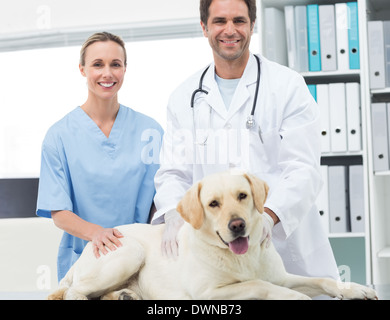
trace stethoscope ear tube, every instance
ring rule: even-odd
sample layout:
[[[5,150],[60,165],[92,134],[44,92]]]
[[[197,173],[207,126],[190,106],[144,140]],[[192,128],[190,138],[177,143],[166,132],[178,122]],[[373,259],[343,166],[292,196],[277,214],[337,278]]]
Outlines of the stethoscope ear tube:
[[[260,72],[261,74],[260,65],[260,61],[258,57],[259,56],[254,55],[257,61],[258,70],[257,75],[256,89],[255,92],[254,101],[251,112],[250,116],[248,116],[246,124],[247,129],[253,128],[255,126],[255,122],[254,117],[255,110],[257,103],[258,94],[260,85]],[[258,132],[261,143],[263,143],[262,132],[260,125],[258,127]]]
[[[261,73],[260,66],[260,62],[259,58],[255,55],[254,56],[257,61],[257,68],[258,66],[257,74],[256,89],[255,93],[254,100],[250,116],[248,117],[247,124],[247,129],[248,127],[250,128],[254,127],[255,124],[254,115],[257,103],[257,99],[259,90],[260,82],[260,71]]]
[[[197,89],[192,93],[190,105],[191,108],[194,109],[194,102],[196,94],[201,92],[202,93],[208,94],[208,91],[207,91],[203,89],[202,90],[203,82],[204,77],[210,66],[208,66],[203,72],[200,78],[198,89]]]

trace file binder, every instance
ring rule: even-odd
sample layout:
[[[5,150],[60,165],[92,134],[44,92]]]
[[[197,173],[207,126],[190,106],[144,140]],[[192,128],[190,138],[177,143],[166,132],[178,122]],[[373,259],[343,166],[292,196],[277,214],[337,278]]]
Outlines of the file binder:
[[[337,58],[338,70],[343,71],[350,69],[349,57],[348,34],[348,18],[347,3],[335,3],[336,29],[336,38]]]
[[[265,56],[270,60],[286,66],[288,65],[287,57],[286,34],[285,20],[284,13],[280,10],[274,7],[265,8],[265,16],[264,20],[265,24]]]
[[[307,85],[310,92],[314,99],[317,101],[316,85],[310,84],[311,85]]]
[[[293,69],[299,72],[299,68],[297,56],[297,45],[295,29],[295,20],[294,7],[292,6],[286,6],[285,8],[284,6],[285,18],[286,32],[287,44],[287,48],[288,66]]]
[[[323,180],[323,186],[320,192],[316,201],[316,203],[319,213],[321,222],[323,227],[326,234],[329,234],[329,201],[328,192],[329,194],[328,185],[328,166],[324,165],[320,166],[321,176]]]
[[[330,233],[343,233],[349,231],[349,217],[347,203],[347,199],[348,191],[346,182],[347,180],[347,171],[345,166],[329,166],[328,169],[329,200],[329,202]]]
[[[329,86],[329,97],[330,119],[330,129],[331,151],[334,152],[347,152],[347,143],[346,120],[346,112],[345,89],[345,83],[330,83]]]
[[[390,103],[386,103],[386,107],[387,123],[387,141],[388,151],[388,155],[389,163],[388,161],[389,171],[390,169]]]
[[[320,35],[321,57],[321,67],[323,71],[332,71],[337,70],[336,45],[335,19],[335,12],[334,5],[319,5],[319,17]]]
[[[354,232],[365,232],[365,217],[364,194],[364,186],[363,165],[350,165],[349,168],[349,197],[350,209],[351,231]]]
[[[347,120],[347,131],[348,151],[359,151],[362,149],[361,144],[361,116],[360,93],[360,87],[359,83],[346,83],[346,98]]]
[[[319,22],[318,9],[318,5],[314,4],[315,5],[307,5],[307,18],[308,40],[308,45],[309,67],[309,71],[321,71],[321,56],[320,43]]]
[[[359,37],[358,14],[357,2],[347,2],[348,14],[348,22],[349,26],[348,33],[349,58],[349,69],[360,69],[360,60]]]
[[[385,85],[386,87],[390,87],[390,21],[385,21],[383,22],[384,40],[384,44],[385,72]]]
[[[330,123],[329,100],[329,84],[318,84],[316,89],[317,93],[317,103],[319,107],[320,111],[321,135],[321,151],[324,153],[331,152],[330,128]]]
[[[300,72],[305,72],[309,71],[308,58],[308,52],[307,29],[307,15],[306,6],[294,6],[295,18],[295,29],[296,37],[297,59],[297,64]]]
[[[368,39],[369,66],[370,88],[375,89],[385,88],[385,77],[384,54],[384,42],[383,25],[383,21],[368,21],[367,25]]]
[[[388,129],[387,108],[386,103],[371,103],[372,137],[373,161],[373,168],[375,172],[377,172],[389,170],[389,155],[388,136],[387,127]]]

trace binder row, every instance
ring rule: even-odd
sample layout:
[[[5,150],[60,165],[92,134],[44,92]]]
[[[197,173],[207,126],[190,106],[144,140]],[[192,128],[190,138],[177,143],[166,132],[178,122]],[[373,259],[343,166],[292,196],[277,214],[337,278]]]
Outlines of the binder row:
[[[322,153],[355,152],[362,150],[362,135],[361,114],[360,87],[359,83],[352,82],[350,83],[334,83],[326,84],[308,85],[309,89],[319,106],[321,122],[321,149]]]
[[[369,63],[369,67],[370,89],[382,89],[386,87],[390,87],[390,21],[368,21],[367,32],[368,30],[368,43]]]
[[[390,103],[386,103],[372,103],[371,106],[372,135],[373,162],[373,166],[374,172],[386,171],[390,170],[389,158],[390,142],[390,131],[389,127],[390,123]]]
[[[351,232],[355,233],[360,232],[365,232],[364,180],[363,173],[363,165],[339,165],[335,166],[321,166],[322,175],[324,183],[323,188],[317,199],[317,205],[323,226],[328,234]]]
[[[316,71],[344,71],[354,69],[360,69],[359,38],[357,2],[349,2],[328,5],[286,6],[284,9],[284,21],[281,20],[282,16],[280,10],[273,8],[265,8],[267,55],[270,59],[281,63],[283,59],[277,56],[277,52],[284,49],[287,50],[288,65],[291,68],[299,72]],[[280,28],[274,28],[279,24],[285,22],[285,28],[287,44],[287,49],[283,45],[274,40],[284,35],[280,33]]]

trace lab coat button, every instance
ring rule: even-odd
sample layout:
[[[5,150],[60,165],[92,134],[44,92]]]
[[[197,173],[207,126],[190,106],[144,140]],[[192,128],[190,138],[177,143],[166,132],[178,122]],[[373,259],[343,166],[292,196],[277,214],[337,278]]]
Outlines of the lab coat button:
[[[233,126],[229,123],[225,125],[225,129],[231,129],[232,127]]]

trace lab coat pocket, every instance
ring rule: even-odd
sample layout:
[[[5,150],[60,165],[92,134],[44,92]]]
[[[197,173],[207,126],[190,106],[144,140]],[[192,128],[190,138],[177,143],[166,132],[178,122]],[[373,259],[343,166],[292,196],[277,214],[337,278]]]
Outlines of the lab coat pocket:
[[[260,135],[258,130],[256,129],[254,130],[250,130],[249,136],[250,140],[250,167],[252,172],[256,173],[274,173],[278,168],[278,163],[281,140],[282,139],[277,129],[273,129],[267,132]]]

